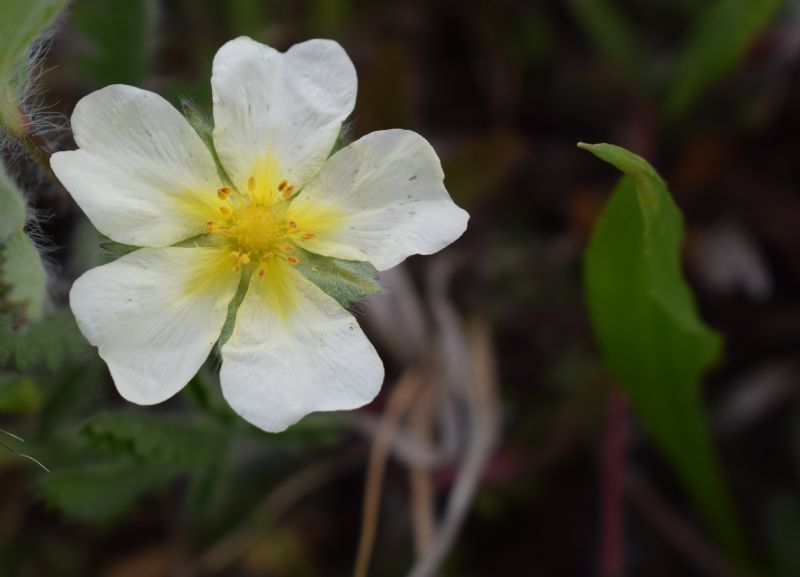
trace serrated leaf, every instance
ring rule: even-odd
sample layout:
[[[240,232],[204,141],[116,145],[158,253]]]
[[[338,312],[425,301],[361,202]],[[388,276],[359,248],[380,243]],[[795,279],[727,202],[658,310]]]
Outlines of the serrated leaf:
[[[27,236],[23,230],[18,230],[6,239],[6,243],[0,249],[0,301],[16,309],[23,325],[26,321],[38,320],[42,313],[46,294],[45,277],[45,271],[38,251],[32,240]]]
[[[12,234],[21,230],[25,223],[25,204],[22,194],[10,178],[1,164],[0,167],[0,206],[3,210],[0,210],[0,243],[4,243]]]
[[[53,22],[66,4],[66,0],[0,0],[0,75],[0,124],[9,128],[12,133],[20,132],[20,120],[18,112],[22,91],[27,81],[28,72],[27,68],[29,55],[34,43]]]
[[[33,379],[25,375],[7,375],[0,379],[0,412],[4,412],[18,414],[33,414],[38,412],[42,405],[43,400],[37,384]]]
[[[708,87],[736,65],[775,13],[782,0],[716,0],[697,21],[678,59],[664,103],[665,113],[670,117],[678,116],[686,110]]]
[[[733,509],[719,469],[701,404],[699,384],[703,375],[719,356],[721,338],[699,318],[691,291],[682,274],[680,253],[683,240],[683,220],[662,179],[644,159],[622,148],[608,144],[580,145],[625,173],[594,228],[585,257],[585,289],[593,328],[605,359],[628,394],[637,415],[652,438],[680,477],[693,500],[719,541],[731,555],[742,557],[745,550],[743,532]]]
[[[377,271],[368,263],[364,262],[344,260],[321,256],[298,248],[298,258],[300,262],[297,266],[298,271],[344,307],[348,306],[380,291]]]
[[[13,364],[18,370],[28,370],[41,367],[53,373],[69,360],[77,358],[87,351],[88,345],[79,330],[72,315],[65,310],[50,315],[19,330],[13,330],[9,327],[0,327],[0,361]]]
[[[173,415],[172,416],[130,411],[115,411],[98,414],[92,417],[84,423],[81,432],[85,439],[93,446],[104,449],[115,455],[126,455],[144,463],[158,463],[183,468],[199,468],[207,466],[217,460],[223,449],[226,441],[225,433],[210,421]]]
[[[74,518],[92,521],[107,521],[119,515],[134,503],[139,497],[164,485],[174,476],[174,469],[160,465],[147,465],[125,460],[68,467],[55,470],[38,478],[38,489],[41,496],[49,505]]]

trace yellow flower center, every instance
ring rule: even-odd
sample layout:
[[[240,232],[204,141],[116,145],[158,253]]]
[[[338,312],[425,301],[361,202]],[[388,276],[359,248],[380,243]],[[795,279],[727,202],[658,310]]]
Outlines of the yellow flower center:
[[[221,203],[219,207],[220,218],[206,222],[209,232],[221,236],[231,248],[230,255],[234,272],[241,272],[241,267],[256,262],[259,277],[263,277],[270,261],[280,259],[292,265],[299,265],[299,260],[291,254],[295,249],[293,241],[301,238],[307,240],[315,238],[316,234],[307,230],[301,230],[297,222],[288,218],[287,211],[295,188],[283,179],[271,191],[269,186],[260,187],[254,176],[250,176],[247,182],[247,189],[245,193],[235,193],[225,186],[217,191],[217,196]]]

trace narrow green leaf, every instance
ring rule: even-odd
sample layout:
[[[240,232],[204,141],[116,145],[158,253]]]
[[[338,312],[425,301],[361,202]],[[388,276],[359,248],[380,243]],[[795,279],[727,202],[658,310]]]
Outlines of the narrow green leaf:
[[[106,450],[115,455],[126,455],[144,463],[160,463],[182,468],[200,468],[216,461],[224,446],[226,438],[223,432],[212,422],[196,418],[189,418],[176,415],[163,415],[125,410],[106,412],[94,416],[85,422],[82,428],[82,435],[90,444]]]
[[[51,506],[74,518],[92,521],[107,521],[121,514],[140,497],[166,484],[174,475],[174,469],[162,465],[142,464],[126,460],[121,460],[97,464],[79,465],[57,469],[40,477],[38,483],[38,490],[43,499]]]
[[[44,268],[38,251],[32,240],[20,229],[11,235],[0,249],[0,302],[17,311],[15,324],[24,324],[31,320],[36,320],[40,318],[42,313],[46,294],[46,277]]]
[[[345,307],[380,291],[377,271],[367,262],[351,261],[325,257],[305,251],[297,247],[300,264],[296,267],[300,273]]]
[[[781,0],[716,0],[697,21],[679,57],[664,103],[665,114],[670,117],[679,116],[712,84],[739,62],[758,35],[769,22],[781,4]]]
[[[53,22],[66,4],[66,0],[0,0],[0,125],[7,127],[11,133],[19,133],[21,128],[18,111],[24,89],[28,81],[28,61],[33,44]]]
[[[646,52],[644,43],[637,33],[636,29],[625,17],[614,0],[571,0],[570,5],[577,19],[591,39],[626,76],[634,85],[644,85],[647,79]]]
[[[0,164],[0,206],[2,209],[0,212],[0,243],[4,242],[14,233],[22,229],[25,222],[25,204],[22,194],[8,176],[4,168]]]
[[[741,559],[746,553],[744,537],[721,476],[701,404],[699,384],[704,373],[719,356],[722,339],[700,320],[691,291],[682,274],[680,252],[683,239],[683,220],[662,179],[644,159],[622,148],[607,144],[578,144],[625,173],[595,226],[585,257],[585,287],[592,324],[605,359],[627,392],[639,419],[683,481],[689,493],[719,541],[729,553]]]

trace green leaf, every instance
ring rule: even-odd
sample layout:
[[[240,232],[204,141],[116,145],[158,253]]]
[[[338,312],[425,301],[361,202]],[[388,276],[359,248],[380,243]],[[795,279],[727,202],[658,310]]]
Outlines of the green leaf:
[[[780,5],[782,0],[718,0],[707,8],[704,14],[699,18],[679,57],[664,104],[665,114],[673,118],[681,114],[713,83],[737,64],[762,30],[769,22]]]
[[[106,450],[115,455],[126,455],[144,463],[159,463],[185,469],[202,468],[216,461],[223,450],[226,440],[225,433],[212,422],[194,417],[190,418],[174,415],[160,415],[149,412],[113,411],[95,415],[85,422],[82,428],[82,435],[91,445]]]
[[[156,0],[129,0],[118,3],[110,3],[103,0],[82,0],[75,3],[72,12],[72,18],[85,37],[83,44],[87,49],[80,60],[81,69],[99,86],[122,83],[141,87],[148,75],[155,35],[157,8]]]
[[[13,364],[18,370],[27,370],[41,367],[51,372],[58,370],[69,360],[78,358],[87,351],[88,345],[79,330],[72,315],[67,311],[59,311],[31,324],[21,330],[13,330],[9,327],[0,327],[0,362]]]
[[[38,320],[42,314],[46,293],[46,279],[45,270],[38,251],[32,240],[20,229],[11,235],[0,249],[0,303],[16,310],[17,320],[14,324],[24,324],[31,320]]]
[[[67,467],[55,470],[39,478],[38,489],[41,496],[49,505],[58,509],[70,517],[91,521],[107,521],[121,514],[141,496],[164,485],[175,475],[171,468],[158,465],[144,465],[131,461],[121,460],[111,462]]]
[[[646,74],[646,52],[644,43],[637,33],[635,27],[628,22],[614,0],[573,0],[569,3],[577,19],[591,39],[626,76],[636,85],[643,85],[647,79]]]
[[[666,458],[672,465],[717,538],[730,554],[742,558],[745,554],[745,542],[720,472],[701,404],[699,384],[703,375],[719,356],[722,339],[700,320],[691,291],[682,274],[680,252],[683,239],[683,220],[662,179],[644,159],[622,148],[607,144],[590,145],[578,144],[625,173],[595,226],[585,257],[585,285],[592,325],[605,359],[628,394],[637,415]]]
[[[28,61],[34,43],[53,22],[66,4],[66,0],[0,0],[0,66],[0,125],[7,127],[10,132],[17,134],[21,131],[21,122],[18,110],[21,103],[22,93],[28,80]]]
[[[301,249],[297,246],[298,258],[300,262],[297,268],[300,273],[345,307],[380,291],[377,271],[368,263],[364,262],[344,260],[321,256]]]
[[[19,414],[33,414],[38,412],[42,405],[43,400],[37,384],[33,379],[28,376],[22,375],[8,375],[0,379],[0,412],[5,412]]]
[[[21,193],[9,177],[4,168],[0,164],[0,207],[2,207],[2,211],[0,211],[0,243],[4,243],[12,234],[21,230],[25,223],[25,203]]]

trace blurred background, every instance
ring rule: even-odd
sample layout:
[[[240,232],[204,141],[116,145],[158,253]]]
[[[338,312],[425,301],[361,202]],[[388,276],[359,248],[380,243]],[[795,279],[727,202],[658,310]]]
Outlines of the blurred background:
[[[64,190],[13,144],[3,154],[38,216],[36,238],[46,252],[51,302],[42,320],[4,331],[0,344],[0,427],[26,441],[4,436],[0,463],[0,576],[309,576],[396,576],[800,576],[800,361],[800,3],[795,0],[516,0],[478,1],[74,0],[54,24],[30,111],[51,150],[75,148],[65,122],[79,98],[107,84],[126,83],[158,92],[178,106],[183,95],[210,111],[210,70],[215,50],[242,33],[282,50],[311,37],[333,38],[344,46],[359,72],[359,94],[348,137],[400,126],[429,138],[442,160],[449,192],[472,215],[466,236],[437,256],[413,257],[381,278],[385,291],[354,309],[388,367],[384,390],[372,405],[354,413],[313,415],[279,436],[261,433],[231,413],[220,396],[214,356],[184,391],[163,405],[142,410],[121,401],[103,364],[77,331],[66,304],[67,289],[79,274],[112,258],[100,238]],[[575,146],[580,141],[617,143],[646,158],[663,176],[686,221],[684,270],[704,321],[724,338],[724,352],[700,385],[702,405],[744,543],[732,548],[718,540],[676,470],[650,437],[606,365],[593,336],[582,285],[582,257],[595,222],[620,175],[615,169]],[[14,451],[35,457],[50,473]]]

